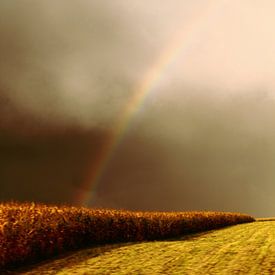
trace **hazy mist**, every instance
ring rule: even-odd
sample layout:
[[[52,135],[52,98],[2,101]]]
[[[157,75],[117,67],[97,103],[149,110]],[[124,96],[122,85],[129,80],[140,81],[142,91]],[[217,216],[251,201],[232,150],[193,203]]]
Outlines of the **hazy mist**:
[[[182,41],[181,50],[164,70],[145,101],[142,109],[131,121],[131,125],[95,190],[91,206],[113,207],[140,210],[214,210],[243,212],[257,216],[274,216],[275,176],[275,77],[275,21],[273,12],[275,7],[274,1],[189,1],[171,0],[130,1],[122,0],[65,1],[3,0],[0,4],[0,172],[1,179],[0,200],[32,200],[50,203],[73,203],[76,190],[80,188],[89,170],[93,168],[102,148],[109,139],[110,131],[134,94],[145,73],[177,37]]]

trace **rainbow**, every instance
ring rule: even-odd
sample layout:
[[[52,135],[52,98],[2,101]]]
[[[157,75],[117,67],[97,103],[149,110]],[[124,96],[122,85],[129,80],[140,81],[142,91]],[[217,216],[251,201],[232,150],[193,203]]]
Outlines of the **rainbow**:
[[[213,22],[215,16],[222,6],[225,1],[212,1],[203,12],[196,16],[188,26],[182,28],[170,41],[169,45],[163,49],[151,66],[147,70],[134,90],[133,95],[117,121],[110,137],[106,143],[101,153],[97,158],[96,163],[88,173],[78,192],[74,197],[74,203],[78,205],[88,206],[92,199],[92,196],[104,172],[122,141],[124,136],[127,131],[132,119],[136,115],[146,99],[155,89],[160,80],[168,69],[181,53],[187,54],[189,46],[192,44],[193,38],[196,38],[201,30],[207,25],[206,22]]]

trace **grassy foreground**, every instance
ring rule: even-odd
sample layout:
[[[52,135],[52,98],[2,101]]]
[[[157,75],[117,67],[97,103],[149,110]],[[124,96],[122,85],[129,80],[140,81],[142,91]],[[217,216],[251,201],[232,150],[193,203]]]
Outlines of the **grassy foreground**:
[[[97,244],[116,243],[121,243],[137,241],[154,240],[165,239],[175,237],[185,234],[219,228],[225,226],[254,221],[253,217],[238,213],[216,212],[135,212],[118,210],[92,209],[78,207],[62,206],[50,206],[32,203],[12,203],[0,204],[0,268],[13,267],[39,261],[48,257],[74,249]]]
[[[113,274],[121,275],[125,274],[139,274],[152,275],[165,274],[170,275],[177,274],[181,275],[186,274],[194,275],[207,274],[224,274],[228,275],[235,274],[255,274],[260,275],[271,274],[275,274],[275,221],[262,221],[252,223],[237,225],[217,230],[185,236],[174,240],[137,243],[129,243],[122,245],[109,245],[81,250],[57,259],[42,263],[25,270],[21,270],[20,274],[30,275],[39,274],[59,275],[72,274],[98,274],[102,275]]]

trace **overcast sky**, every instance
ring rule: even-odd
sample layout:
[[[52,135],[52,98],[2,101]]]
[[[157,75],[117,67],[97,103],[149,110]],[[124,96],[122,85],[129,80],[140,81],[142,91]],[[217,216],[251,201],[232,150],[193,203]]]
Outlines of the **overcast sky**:
[[[275,33],[274,2],[270,0],[217,1],[203,0],[188,1],[176,0],[130,0],[109,1],[105,0],[67,1],[1,0],[0,5],[0,166],[1,185],[0,200],[31,200],[51,203],[73,203],[75,194],[81,187],[88,173],[93,167],[101,150],[108,141],[111,131],[135,93],[146,72],[176,43],[179,49],[163,69],[139,112],[130,120],[131,126],[96,187],[90,205],[138,210],[214,210],[243,212],[257,216],[274,216],[275,140]]]

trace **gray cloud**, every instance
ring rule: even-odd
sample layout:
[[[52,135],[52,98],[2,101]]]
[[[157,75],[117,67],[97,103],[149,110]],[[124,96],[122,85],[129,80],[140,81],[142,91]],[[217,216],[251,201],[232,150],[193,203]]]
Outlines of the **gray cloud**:
[[[272,204],[275,152],[273,117],[274,113],[274,80],[273,73],[275,69],[273,1],[245,1],[239,2],[217,1],[115,1],[56,1],[1,1],[0,8],[0,145],[3,151],[0,157],[2,181],[7,183],[1,190],[2,198],[34,199],[49,202],[71,202],[75,191],[82,183],[88,170],[93,168],[102,148],[109,139],[110,129],[114,126],[147,70],[153,66],[160,55],[165,55],[173,43],[182,43],[169,65],[163,68],[141,111],[131,121],[131,127],[102,177],[91,205],[136,209],[167,210],[207,209],[245,212],[260,216],[272,215],[274,208]],[[59,186],[54,195],[45,189]],[[57,177],[57,170],[62,172]]]
[[[55,3],[28,1],[2,1],[1,6],[1,12],[0,33],[1,37],[0,54],[0,73],[1,93],[3,100],[9,100],[12,105],[24,112],[45,121],[50,124],[73,124],[92,127],[98,124],[108,124],[124,104],[130,93],[130,82],[127,78],[126,70],[130,72],[134,66],[138,69],[139,48],[138,43],[116,9],[105,2],[99,1],[61,1]],[[129,60],[133,65],[128,64]]]
[[[271,120],[274,116],[275,102],[268,94],[255,91],[243,97],[236,95],[222,99],[216,96],[204,95],[190,87],[181,87],[181,90],[193,91],[196,95],[182,102],[173,99],[165,101],[165,104],[152,104],[145,118],[137,119],[107,170],[102,179],[97,191],[97,197],[95,203],[110,207],[118,207],[138,209],[185,210],[191,209],[196,210],[202,209],[209,210],[239,211],[253,213],[258,216],[272,215],[274,208],[272,204],[274,190],[273,186],[274,172],[273,165],[275,161],[275,145],[274,140],[275,128]]]

